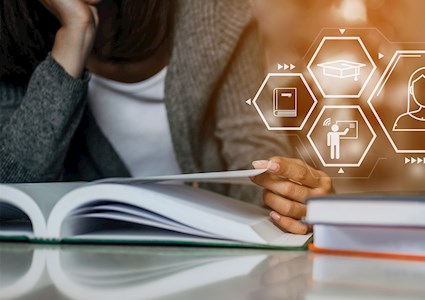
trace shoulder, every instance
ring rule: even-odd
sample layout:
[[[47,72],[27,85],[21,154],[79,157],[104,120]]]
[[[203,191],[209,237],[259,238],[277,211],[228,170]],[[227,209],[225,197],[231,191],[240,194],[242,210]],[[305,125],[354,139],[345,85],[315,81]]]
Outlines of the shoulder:
[[[404,113],[398,117],[393,127],[393,131],[406,131],[411,130],[424,128],[425,130],[425,121],[421,121],[417,119],[416,119],[408,113]]]

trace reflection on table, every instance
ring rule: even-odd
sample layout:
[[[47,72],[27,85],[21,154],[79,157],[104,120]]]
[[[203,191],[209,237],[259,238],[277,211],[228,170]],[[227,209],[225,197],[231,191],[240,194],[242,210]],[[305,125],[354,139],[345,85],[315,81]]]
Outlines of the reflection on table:
[[[425,261],[385,259],[381,259],[361,257],[351,257],[327,255],[318,255],[313,257],[313,264],[312,283],[306,296],[307,300],[320,299],[397,299],[403,300],[412,299],[425,299]]]
[[[0,243],[0,299],[7,299],[205,299],[408,299],[425,299],[425,262],[376,259],[311,254],[303,251],[293,252],[238,249],[115,246],[76,246],[70,245],[58,246]]]
[[[232,249],[159,247],[67,246],[51,246],[20,244],[8,244],[2,243],[0,247],[0,299],[7,299],[52,299],[61,298],[84,299],[236,299],[261,299],[273,298],[283,292],[289,300],[302,298],[310,274],[309,267],[310,263],[307,258],[308,253],[303,251],[287,252]]]

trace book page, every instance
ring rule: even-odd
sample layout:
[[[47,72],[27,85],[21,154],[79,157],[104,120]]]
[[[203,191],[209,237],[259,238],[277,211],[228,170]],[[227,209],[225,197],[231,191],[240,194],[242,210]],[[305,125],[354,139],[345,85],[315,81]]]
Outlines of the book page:
[[[182,232],[200,238],[212,237],[216,239],[232,240],[241,243],[246,243],[287,247],[302,247],[310,236],[301,236],[285,233],[270,221],[269,211],[263,208],[201,189],[185,185],[144,183],[138,185],[110,184],[88,185],[73,191],[60,200],[54,209],[48,222],[49,237],[56,239],[79,240],[85,235],[90,235],[94,242],[94,236],[105,228],[111,229],[116,228],[118,221],[122,226],[113,237],[104,235],[96,240],[113,240],[117,243],[128,239],[128,229],[137,229],[132,231],[132,241],[146,241],[147,226]],[[179,224],[173,227],[172,223]]]
[[[232,184],[252,184],[248,177],[253,177],[261,174],[266,172],[266,169],[254,169],[250,170],[233,171],[217,172],[202,173],[184,174],[174,175],[156,176],[148,177],[126,178],[109,178],[92,182],[97,184],[102,183],[109,183],[132,184],[138,185],[139,184],[158,182],[169,181],[194,182],[210,182]]]
[[[82,185],[82,183],[30,183],[26,184],[16,184],[0,185],[0,222],[1,226],[0,231],[0,235],[7,237],[25,236],[31,238],[37,237],[42,238],[46,238],[46,225],[48,217],[54,206],[62,196],[77,187]]]
[[[30,196],[35,202],[40,209],[46,221],[48,218],[54,206],[59,200],[63,196],[69,192],[81,186],[86,183],[80,182],[58,182],[54,183],[38,183],[16,184],[10,185],[24,192]]]

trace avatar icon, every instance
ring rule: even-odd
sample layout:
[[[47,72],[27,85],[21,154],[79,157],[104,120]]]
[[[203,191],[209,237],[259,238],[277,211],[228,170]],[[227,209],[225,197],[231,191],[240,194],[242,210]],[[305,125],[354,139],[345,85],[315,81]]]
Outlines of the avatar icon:
[[[395,122],[393,127],[393,131],[405,131],[409,132],[420,131],[425,131],[425,67],[422,67],[414,72],[409,79],[407,103],[407,112],[400,115]]]

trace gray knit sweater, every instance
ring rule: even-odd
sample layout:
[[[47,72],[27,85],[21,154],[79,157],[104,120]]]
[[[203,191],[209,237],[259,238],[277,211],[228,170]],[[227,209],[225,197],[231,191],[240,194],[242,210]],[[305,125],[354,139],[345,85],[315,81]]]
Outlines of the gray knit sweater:
[[[261,52],[255,27],[252,21],[248,0],[180,0],[177,12],[172,55],[166,80],[165,100],[176,156],[183,173],[249,168],[252,160],[266,158],[273,155],[285,155],[289,153],[285,138],[270,134],[253,108],[243,102],[255,94],[264,77],[262,70]],[[68,180],[89,180],[113,176],[129,176],[128,171],[117,154],[99,129],[86,105],[86,96],[89,78],[88,74],[82,79],[73,79],[49,55],[36,69],[27,85],[23,86],[0,83],[0,182],[34,182]],[[254,195],[252,189],[233,186],[208,186],[213,189],[251,202]]]

